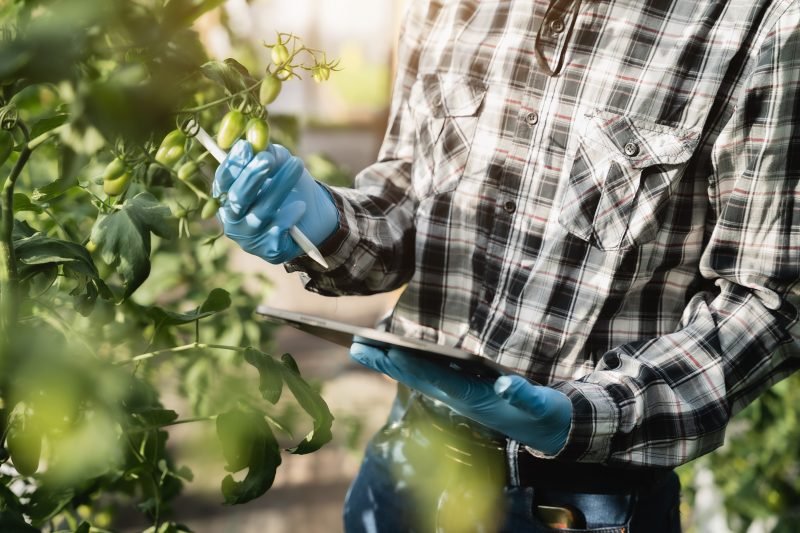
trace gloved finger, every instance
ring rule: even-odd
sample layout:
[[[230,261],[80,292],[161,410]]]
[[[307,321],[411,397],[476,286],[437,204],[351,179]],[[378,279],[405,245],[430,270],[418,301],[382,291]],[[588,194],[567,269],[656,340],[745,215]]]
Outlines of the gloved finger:
[[[258,198],[259,212],[262,216],[277,212],[302,176],[305,171],[302,160],[296,157],[291,157],[273,173],[270,173],[269,177],[258,192]]]
[[[253,152],[251,144],[244,140],[239,140],[231,149],[225,159],[215,172],[215,178],[213,184],[213,191],[214,196],[228,192],[230,188],[247,165],[253,158]]]
[[[288,159],[292,157],[291,152],[283,146],[279,144],[271,144],[267,147],[266,151],[272,155],[275,159],[275,168],[276,170],[282,166]]]
[[[288,232],[302,217],[306,210],[306,202],[296,201],[281,207],[278,212],[269,223],[270,227],[266,233],[264,243],[263,256],[269,263],[282,263],[290,260],[300,255],[301,251]],[[247,216],[255,216],[255,212]]]
[[[406,373],[401,369],[397,367],[394,360],[389,356],[387,351],[360,343],[354,343],[351,347],[350,352],[351,358],[362,365],[382,373],[412,388],[419,390],[416,378],[412,375]],[[422,390],[423,394],[427,391]]]
[[[445,402],[449,399],[445,393],[424,379],[420,379],[414,374],[410,373],[405,369],[397,366],[397,361],[401,359],[397,354],[390,355],[391,352],[398,352],[398,350],[391,350],[387,351],[367,345],[353,342],[350,352],[351,358],[362,365],[382,373],[409,387],[418,391],[429,397]]]
[[[377,371],[384,373],[384,360],[388,360],[386,355],[386,351],[378,348],[357,342],[354,342],[351,346],[350,351],[350,355],[353,360],[362,365]]]
[[[227,200],[223,207],[234,217],[244,216],[259,199],[258,192],[267,178],[268,171],[274,162],[274,156],[266,152],[261,152],[256,155],[252,159],[242,171],[237,179],[229,189]]]
[[[513,375],[508,376],[502,376],[495,381],[494,388],[497,394],[511,405],[536,418],[540,418],[547,415],[553,407],[550,400],[552,396],[548,392],[560,393],[547,387],[537,385],[533,385],[521,376]]]
[[[472,400],[479,400],[486,396],[487,389],[490,389],[490,385],[475,378],[459,370],[451,368],[441,363],[427,360],[422,356],[406,353],[400,350],[390,350],[388,354],[398,368],[406,374],[416,377],[419,381],[423,381],[438,389],[452,399],[468,403]]]

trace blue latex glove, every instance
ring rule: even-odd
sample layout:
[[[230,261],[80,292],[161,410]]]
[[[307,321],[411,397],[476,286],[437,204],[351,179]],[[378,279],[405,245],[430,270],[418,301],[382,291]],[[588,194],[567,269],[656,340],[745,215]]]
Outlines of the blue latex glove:
[[[351,357],[360,364],[383,373],[408,386],[446,404],[460,414],[545,454],[554,455],[563,448],[570,430],[572,417],[572,404],[566,395],[549,387],[533,385],[521,376],[513,375],[500,377],[493,383],[407,353],[398,349],[385,350],[359,343],[356,339],[350,350]]]
[[[294,156],[283,146],[271,144],[266,151],[255,154],[249,142],[240,140],[233,146],[225,160],[216,171],[212,192],[215,197],[227,192],[227,197],[218,213],[225,235],[238,243],[245,251],[275,264],[292,260],[304,253],[287,233],[294,224],[318,247],[338,228],[338,210],[326,189],[311,177],[300,158]]]

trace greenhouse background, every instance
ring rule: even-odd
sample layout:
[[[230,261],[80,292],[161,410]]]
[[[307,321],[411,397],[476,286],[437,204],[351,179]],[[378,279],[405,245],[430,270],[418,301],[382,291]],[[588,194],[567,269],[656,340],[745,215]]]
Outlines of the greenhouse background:
[[[107,36],[107,58],[79,57],[93,67],[76,76],[58,71],[56,37],[39,35],[41,49],[55,51],[51,62],[15,49],[16,28],[3,27],[0,70],[7,81],[31,64],[44,70],[40,87],[21,93],[17,102],[0,101],[0,181],[18,169],[30,139],[17,143],[26,121],[34,125],[36,149],[11,198],[14,243],[38,239],[58,244],[65,257],[34,258],[49,277],[24,295],[32,312],[16,321],[39,328],[47,319],[74,337],[86,353],[53,350],[48,335],[29,341],[35,361],[58,362],[72,374],[46,368],[20,376],[49,383],[70,382],[49,399],[106,401],[117,406],[125,395],[101,380],[122,368],[150,393],[149,411],[120,409],[101,432],[89,431],[70,445],[98,461],[78,460],[74,479],[93,479],[101,488],[80,486],[44,494],[38,519],[47,531],[89,531],[88,524],[131,533],[160,524],[172,533],[180,522],[198,533],[339,532],[345,493],[359,466],[365,444],[386,418],[395,392],[395,383],[352,362],[346,349],[288,328],[274,328],[251,315],[258,303],[366,326],[374,325],[391,308],[399,293],[360,297],[327,298],[304,291],[300,277],[247,254],[221,235],[216,219],[198,216],[213,199],[200,188],[208,187],[214,169],[189,136],[183,141],[181,165],[201,161],[200,182],[180,184],[177,165],[159,165],[157,147],[187,108],[156,109],[163,101],[140,89],[141,64],[159,64],[142,52],[139,65],[129,68],[120,50],[131,36],[114,26]],[[243,98],[257,101],[252,86],[235,92],[225,83],[259,81],[271,64],[269,45],[291,33],[339,65],[326,83],[315,83],[310,72],[297,69],[303,80],[287,80],[278,98],[267,107],[274,136],[303,158],[312,175],[332,185],[350,186],[354,175],[375,160],[386,128],[397,33],[407,0],[140,0],[153,13],[141,20],[163,22],[170,6],[212,6],[192,24],[216,70],[198,68],[184,79],[191,112],[211,127]],[[723,448],[678,469],[684,487],[681,516],[687,533],[778,533],[800,531],[800,374],[777,384],[731,421]],[[279,355],[292,354],[310,390],[323,396],[334,418],[331,441],[314,453],[293,456],[287,443],[307,436],[309,407],[276,400],[259,422],[287,432],[274,450],[282,462],[269,492],[223,506],[220,481],[230,472],[233,486],[249,474],[250,462],[233,468],[216,422],[240,406],[237,393],[265,401],[262,368],[254,372],[249,345],[256,344],[285,375],[296,370]],[[0,462],[0,528],[37,510],[34,489],[39,458],[57,449],[56,438],[70,435],[62,411],[54,409],[55,430],[34,440],[45,449],[25,474],[10,451]],[[133,218],[128,234],[147,240],[139,259],[148,269],[134,290],[121,295],[131,275],[119,261],[125,250],[108,254],[93,241],[104,221],[122,212],[143,194],[150,214],[159,210],[164,228]],[[100,138],[99,129],[113,120],[104,116],[122,108],[121,119],[136,123],[138,110],[116,103],[131,95],[145,99],[147,120],[168,119],[165,128],[144,132],[148,140],[132,149],[124,131],[118,140]],[[105,173],[121,156],[137,163],[132,198],[106,192]],[[6,396],[19,374],[0,374],[0,409],[3,421],[30,415],[31,396]],[[132,452],[113,448],[132,434],[140,437],[136,467],[119,474]],[[14,5],[30,4],[34,13],[47,0],[0,0],[0,14],[14,13]],[[6,370],[5,352],[19,357],[19,345],[0,336],[0,370]],[[73,261],[87,268],[73,275],[87,294],[61,282]],[[115,16],[131,5],[121,0],[103,0]],[[166,219],[181,219],[176,238],[169,238]],[[66,326],[45,312],[49,304],[67,316]],[[145,469],[159,486],[150,494],[142,481]],[[190,209],[172,198],[186,192],[194,203]],[[74,357],[101,370],[81,376],[83,369]],[[63,0],[61,4],[89,11],[81,0]],[[155,435],[154,460],[148,455],[148,436]],[[37,297],[51,294],[54,298],[38,307]],[[159,517],[162,500],[172,508]],[[83,13],[63,22],[77,25]],[[185,23],[177,7],[170,15]]]

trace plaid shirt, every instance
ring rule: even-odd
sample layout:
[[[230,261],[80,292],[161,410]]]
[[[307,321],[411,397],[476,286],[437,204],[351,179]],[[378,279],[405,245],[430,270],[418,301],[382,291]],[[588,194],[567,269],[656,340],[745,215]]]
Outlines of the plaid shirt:
[[[355,189],[331,189],[341,213],[340,228],[322,247],[332,270],[324,273],[304,257],[287,267],[307,272],[309,289],[325,294],[361,294],[391,290],[407,283],[389,326],[394,332],[460,347],[495,360],[570,396],[575,418],[560,459],[672,467],[720,446],[728,420],[765,389],[798,368],[800,285],[800,2],[791,0],[412,0],[402,34],[388,130],[377,162],[357,175]]]

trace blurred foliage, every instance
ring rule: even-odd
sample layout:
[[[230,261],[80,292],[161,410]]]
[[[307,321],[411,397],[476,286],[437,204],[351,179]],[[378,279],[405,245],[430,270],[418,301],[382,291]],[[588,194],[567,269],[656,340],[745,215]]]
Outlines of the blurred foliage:
[[[234,108],[255,119],[269,117],[258,91],[262,79],[283,72],[282,84],[292,79],[292,70],[323,68],[312,53],[310,66],[301,61],[305,49],[296,37],[279,34],[297,52],[260,75],[253,75],[236,60],[209,61],[191,24],[199,15],[224,3],[220,0],[12,0],[0,5],[0,268],[0,531],[92,531],[113,526],[114,511],[132,500],[157,532],[189,531],[169,519],[170,503],[194,474],[169,452],[169,427],[187,422],[216,423],[221,455],[231,473],[248,470],[242,481],[220,474],[224,502],[236,505],[260,496],[270,487],[283,453],[312,453],[331,439],[332,416],[317,390],[305,381],[289,355],[276,359],[261,350],[270,348],[271,326],[251,319],[253,304],[261,295],[248,292],[241,276],[227,269],[233,246],[220,236],[217,224],[200,216],[209,200],[214,165],[193,137],[187,118],[211,131]],[[269,116],[273,139],[295,148],[300,128],[293,116]],[[177,406],[165,405],[164,382],[172,382],[184,399]],[[313,429],[302,439],[291,435],[297,417],[309,419]]]
[[[732,419],[728,429],[724,446],[709,455],[681,468],[680,472],[685,491],[691,497],[694,472],[700,467],[708,467],[713,474],[716,486],[722,494],[729,525],[732,531],[745,532],[755,522],[769,525],[775,533],[791,533],[796,531],[800,522],[800,423],[798,409],[800,405],[800,375],[795,374],[764,392],[760,397]]]

